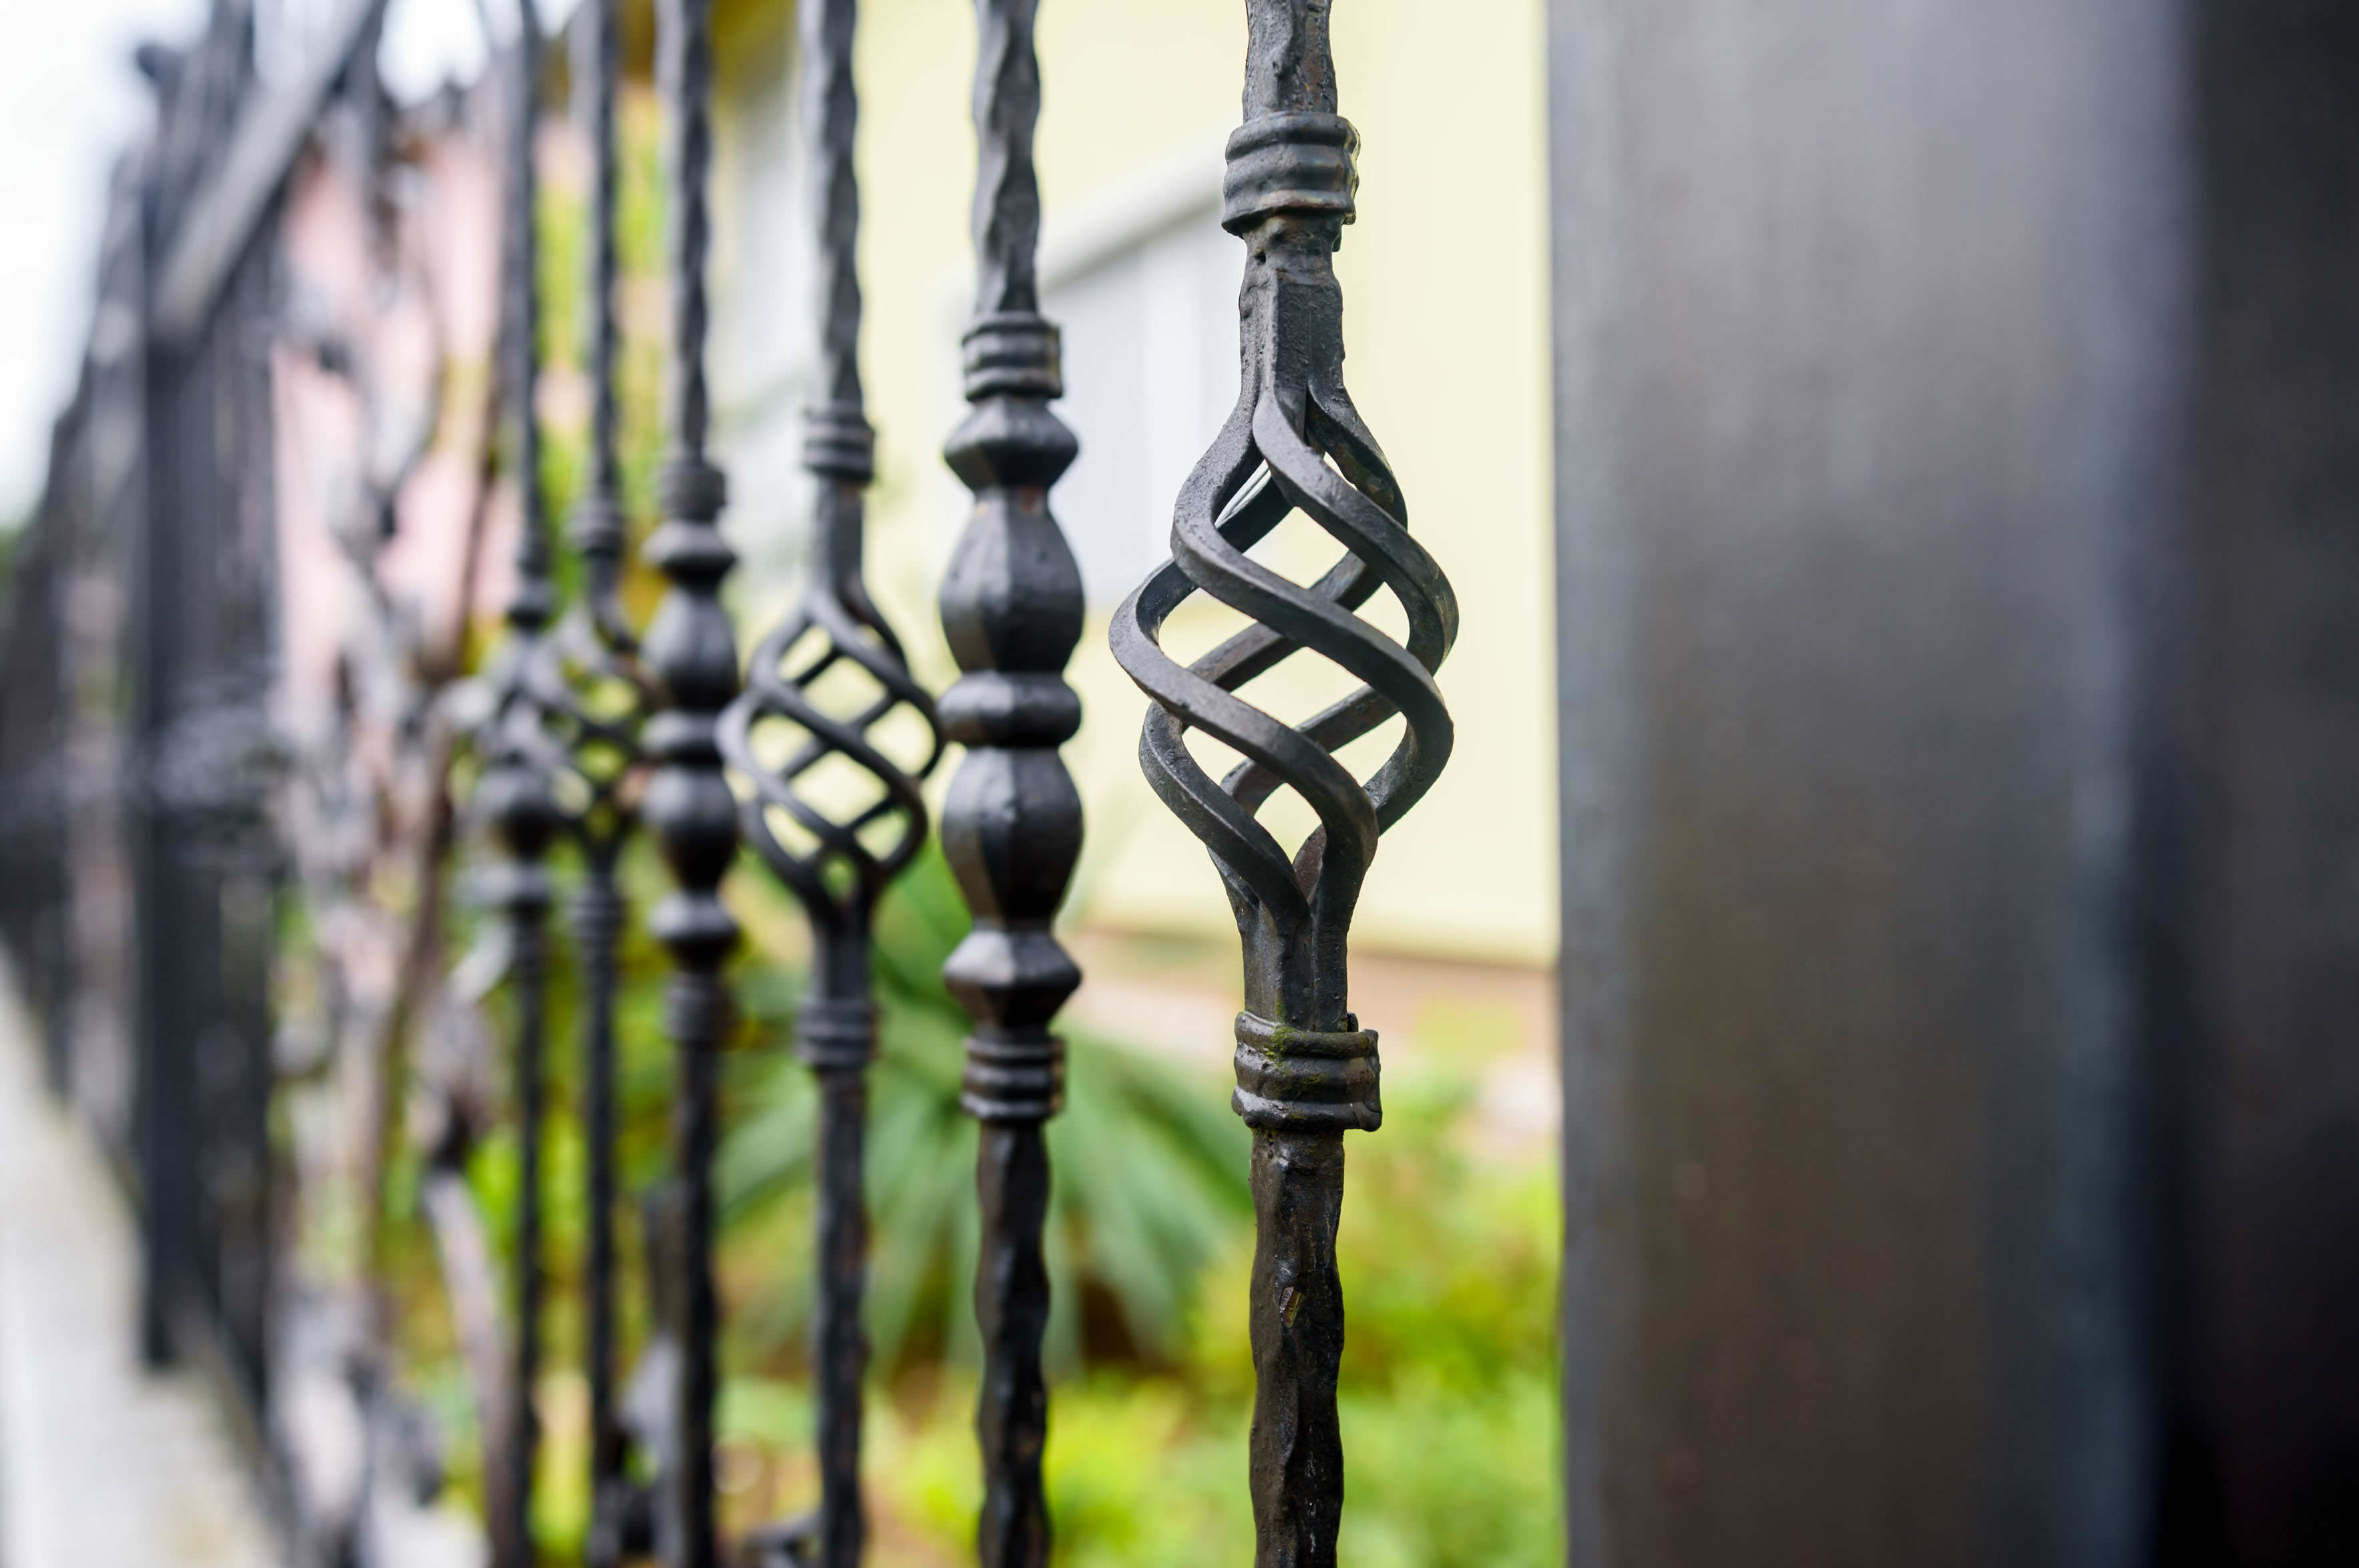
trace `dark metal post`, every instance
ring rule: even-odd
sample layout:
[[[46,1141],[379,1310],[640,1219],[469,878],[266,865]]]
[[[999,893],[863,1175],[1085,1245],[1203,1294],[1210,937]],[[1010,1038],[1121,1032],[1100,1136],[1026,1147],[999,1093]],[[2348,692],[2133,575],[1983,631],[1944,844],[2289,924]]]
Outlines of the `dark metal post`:
[[[542,1146],[545,1098],[546,925],[551,889],[542,860],[559,826],[558,810],[540,743],[544,715],[534,678],[554,600],[541,489],[535,394],[538,372],[534,141],[541,44],[532,6],[519,5],[520,31],[515,45],[505,209],[510,308],[506,314],[520,518],[515,589],[506,613],[508,633],[491,680],[499,702],[489,731],[476,808],[499,837],[506,857],[488,880],[488,898],[509,925],[509,980],[516,1014],[514,1064],[520,1191],[515,1246],[513,1363],[500,1423],[500,1454],[491,1498],[493,1545],[499,1568],[525,1568],[531,1562],[530,1504],[538,1432],[534,1396],[540,1357]]]
[[[852,64],[856,0],[815,0],[802,7],[803,90],[814,159],[822,308],[820,403],[808,412],[803,463],[819,481],[811,582],[801,606],[762,641],[750,661],[745,690],[723,719],[722,749],[754,787],[740,814],[745,835],[806,910],[815,936],[810,989],[798,1018],[796,1053],[819,1076],[821,1103],[817,1158],[819,1280],[812,1333],[821,1492],[816,1561],[825,1568],[854,1568],[865,1534],[859,1493],[860,1399],[868,1352],[860,1320],[868,1245],[862,1178],[867,1067],[876,1046],[870,975],[870,929],[875,901],[923,844],[928,816],[917,784],[939,761],[943,742],[929,697],[911,680],[898,640],[871,602],[863,579],[864,491],[873,477],[874,434],[865,417],[857,356],[861,300],[854,259],[859,202],[852,155],[857,114]],[[871,776],[879,788],[872,805],[841,821],[796,792],[803,774],[829,756],[841,756]],[[918,715],[929,735],[924,759],[907,771],[872,742],[869,732],[900,708]],[[873,694],[852,712],[833,714],[814,705],[809,687],[846,663],[864,673]],[[756,754],[752,731],[775,720],[804,733],[802,742],[781,762]],[[801,852],[780,840],[767,817],[775,810],[792,819],[812,842]]]
[[[712,1521],[712,1423],[718,1306],[712,1266],[712,1203],[710,1169],[718,1135],[717,1061],[727,1031],[728,1003],[720,971],[738,940],[738,926],[716,891],[735,853],[735,810],[714,738],[715,720],[739,688],[734,637],[717,591],[735,558],[715,524],[726,499],[725,477],[704,455],[710,411],[703,361],[708,319],[705,269],[711,234],[707,187],[712,147],[709,101],[712,79],[710,0],[669,0],[662,17],[663,72],[672,112],[674,372],[671,449],[658,481],[665,521],[647,544],[647,556],[672,583],[645,638],[646,658],[666,702],[646,729],[644,749],[653,769],[643,807],[679,884],[654,910],[650,927],[671,952],[675,968],[666,996],[666,1022],[677,1054],[673,1134],[679,1278],[671,1336],[678,1350],[673,1451],[661,1518],[661,1551],[670,1568],[711,1568],[717,1557]]]
[[[592,147],[591,375],[593,388],[591,475],[570,530],[584,568],[582,602],[560,630],[547,701],[567,730],[566,767],[579,787],[579,805],[569,825],[582,849],[586,872],[571,911],[584,990],[581,1024],[584,1132],[587,1152],[586,1368],[590,1398],[591,1524],[586,1552],[592,1568],[609,1568],[624,1555],[625,1519],[633,1498],[617,1404],[615,1007],[618,943],[628,913],[616,879],[620,858],[638,822],[642,729],[657,699],[651,681],[637,661],[636,637],[618,598],[627,537],[618,472],[615,370],[619,334],[614,298],[617,278],[615,105],[620,67],[619,0],[592,0],[586,78]]]
[[[964,676],[940,702],[945,735],[969,747],[944,803],[941,838],[975,923],[944,968],[945,981],[979,1025],[967,1043],[962,1106],[981,1121],[978,1174],[983,1228],[974,1297],[985,1357],[977,1422],[986,1480],[977,1547],[984,1568],[1046,1568],[1051,1538],[1040,1473],[1049,1406],[1040,1357],[1050,1298],[1042,1246],[1051,1179],[1041,1128],[1062,1102],[1063,1045],[1048,1026],[1082,976],[1050,930],[1082,845],[1082,803],[1057,748],[1079,730],[1081,703],[1060,675],[1082,633],[1085,601],[1076,562],[1048,507],[1048,491],[1077,456],[1076,439],[1047,406],[1061,391],[1058,330],[1039,315],[1035,261],[1040,210],[1031,149],[1040,99],[1033,32],[1038,0],[978,0],[979,51],[973,104],[981,155],[973,217],[979,278],[975,319],[965,338],[966,394],[974,409],[950,439],[945,456],[977,500],[940,593],[942,627]]]
[[[1346,947],[1351,914],[1380,833],[1408,811],[1436,779],[1450,752],[1452,726],[1432,677],[1457,633],[1457,604],[1437,564],[1407,535],[1404,501],[1379,449],[1343,385],[1342,298],[1331,259],[1353,212],[1355,132],[1339,114],[1325,0],[1250,0],[1245,124],[1229,140],[1223,227],[1245,240],[1239,405],[1178,498],[1172,556],[1115,613],[1112,639],[1116,658],[1153,700],[1141,740],[1141,763],[1157,794],[1209,848],[1226,885],[1244,942],[1245,1011],[1238,1017],[1234,1107],[1254,1130],[1252,1177],[1258,1222],[1250,1323],[1257,1384],[1250,1465],[1260,1568],[1326,1568],[1333,1563],[1344,1486],[1335,1395],[1344,1323],[1333,1245],[1343,1190],[1343,1130],[1379,1125],[1376,1039],[1348,1011]],[[1299,726],[1287,726],[1231,694],[1304,647],[1331,659],[1366,684]],[[1351,552],[1307,590],[1248,558],[1245,552],[1298,509]],[[1156,644],[1162,623],[1181,601],[1200,589],[1257,622],[1183,669]],[[1253,814],[1279,786],[1291,786],[1321,821],[1291,860]],[[1398,747],[1369,780],[1355,780],[1332,754],[1398,712],[1408,720]],[[1182,741],[1190,726],[1220,739],[1248,759],[1216,784],[1195,762]],[[1408,621],[1406,649],[1353,613],[1381,587],[1391,589]]]
[[[1766,8],[1734,0],[1640,5],[1550,5],[1559,675],[1563,911],[1565,1494],[1571,1558],[1642,1568],[2359,1563],[2359,952],[2348,849],[2359,834],[2359,12],[2287,0],[2210,0],[2187,7],[1943,0],[1893,28],[1876,0]]]

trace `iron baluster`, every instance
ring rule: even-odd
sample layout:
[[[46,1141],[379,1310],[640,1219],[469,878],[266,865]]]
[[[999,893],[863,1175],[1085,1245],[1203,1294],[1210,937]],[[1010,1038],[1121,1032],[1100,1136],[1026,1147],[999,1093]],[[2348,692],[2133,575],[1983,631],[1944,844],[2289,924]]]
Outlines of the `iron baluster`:
[[[647,544],[647,557],[671,582],[645,638],[644,655],[666,704],[647,723],[642,744],[652,769],[642,807],[678,884],[652,913],[651,928],[673,957],[664,1013],[678,1061],[673,1124],[673,1238],[679,1274],[669,1336],[678,1356],[665,1499],[658,1521],[663,1556],[671,1568],[712,1568],[716,1555],[712,1517],[712,1418],[718,1307],[712,1264],[712,1209],[711,1170],[718,1133],[717,1064],[729,1020],[721,968],[738,941],[738,925],[717,893],[736,849],[735,810],[714,738],[716,719],[739,689],[734,632],[717,593],[735,558],[715,524],[726,499],[725,476],[705,456],[710,410],[703,360],[709,313],[705,274],[711,234],[707,186],[712,153],[711,0],[669,0],[662,16],[663,73],[671,108],[674,354],[671,447],[658,481],[664,521]]]
[[[1040,210],[1031,149],[1039,104],[1039,71],[1033,37],[1037,0],[978,0],[979,51],[973,105],[981,157],[973,219],[980,276],[975,318],[965,337],[965,392],[974,408],[947,443],[946,460],[976,496],[973,515],[951,559],[940,597],[942,626],[962,675],[940,707],[946,735],[969,748],[944,800],[941,841],[975,921],[943,968],[946,982],[978,1026],[967,1042],[962,1105],[980,1121],[978,1178],[983,1226],[974,1300],[985,1353],[977,1422],[986,1478],[977,1545],[984,1568],[1046,1568],[1051,1534],[1040,1478],[1049,1405],[1040,1354],[1050,1303],[1043,1241],[1050,1178],[1042,1125],[1062,1102],[1063,1049],[1049,1024],[1082,977],[1050,931],[1082,844],[1082,802],[1057,748],[1080,728],[1080,701],[1060,675],[1082,633],[1085,604],[1077,564],[1048,506],[1048,491],[1077,456],[1077,441],[1047,406],[1062,392],[1058,330],[1040,316],[1035,264]]]
[[[1343,380],[1342,298],[1331,259],[1353,212],[1357,134],[1339,114],[1326,0],[1247,0],[1249,36],[1243,124],[1228,142],[1223,222],[1249,250],[1241,297],[1241,399],[1176,503],[1171,558],[1117,611],[1111,637],[1117,660],[1153,700],[1141,737],[1141,764],[1154,790],[1211,850],[1237,918],[1244,950],[1245,1009],[1237,1022],[1235,1108],[1253,1130],[1252,1184],[1258,1224],[1249,1324],[1257,1383],[1250,1455],[1259,1568],[1326,1568],[1333,1563],[1344,1482],[1335,1397],[1344,1319],[1333,1246],[1343,1191],[1343,1131],[1379,1126],[1377,1041],[1347,1007],[1347,926],[1378,838],[1430,788],[1448,758],[1452,726],[1432,676],[1455,640],[1457,604],[1440,568],[1408,534],[1404,500],[1376,442],[1352,406]],[[1294,726],[1269,716],[1234,693],[1304,648],[1326,657],[1364,684],[1343,700]],[[1349,552],[1307,589],[1244,554],[1298,510]],[[1183,668],[1157,645],[1166,618],[1200,590],[1257,622]],[[1254,814],[1281,786],[1292,787],[1321,822],[1290,860]],[[1397,713],[1406,719],[1399,744],[1370,779],[1355,780],[1332,753]],[[1395,594],[1408,622],[1406,648],[1353,613],[1382,586]],[[1224,741],[1246,759],[1216,784],[1185,748],[1189,727]]]
[[[515,1248],[513,1358],[500,1421],[498,1483],[491,1491],[493,1547],[500,1568],[524,1568],[531,1562],[530,1498],[539,1429],[533,1397],[539,1367],[542,1280],[542,1137],[545,1117],[547,918],[551,887],[543,860],[560,822],[548,762],[536,668],[544,656],[543,636],[555,605],[541,483],[535,397],[538,368],[534,137],[541,46],[533,5],[518,5],[519,32],[512,50],[506,180],[503,197],[510,306],[505,320],[520,515],[515,585],[505,616],[508,632],[490,679],[496,703],[485,739],[476,811],[493,827],[506,854],[487,881],[488,899],[507,925],[509,982],[516,1016],[514,1056],[519,1195]]]
[[[619,860],[636,828],[645,777],[640,756],[642,731],[657,697],[619,597],[627,535],[619,481],[615,360],[618,348],[615,111],[620,63],[619,0],[593,0],[589,12],[587,79],[593,163],[592,196],[592,449],[588,481],[570,530],[583,568],[582,598],[551,643],[542,701],[562,734],[568,826],[583,852],[585,874],[571,911],[584,990],[581,1032],[587,1173],[586,1357],[590,1401],[591,1525],[586,1552],[592,1568],[609,1568],[625,1554],[625,1520],[634,1500],[617,1404],[615,1008],[619,940],[628,914],[617,880]]]
[[[416,858],[418,889],[400,981],[401,1016],[388,1022],[386,1040],[397,1046],[422,1022],[415,1068],[421,1112],[409,1128],[423,1161],[418,1200],[435,1245],[446,1302],[484,1437],[486,1524],[495,1544],[512,1512],[504,1500],[504,1457],[499,1446],[509,1370],[497,1286],[484,1217],[466,1182],[474,1152],[495,1118],[491,1041],[478,1007],[505,968],[466,962],[429,982],[442,958],[441,892],[462,817],[450,765],[458,748],[470,747],[489,768],[503,741],[500,697],[512,664],[487,670],[480,686],[460,682],[468,604],[495,488],[516,457],[497,437],[503,411],[515,402],[515,261],[504,222],[491,375],[484,394],[466,550],[457,600],[462,611],[443,648],[429,656],[425,666],[442,688],[415,714],[424,740],[429,784],[425,837]],[[382,1224],[370,1248],[373,1271],[385,1290],[389,1277]],[[466,806],[475,815],[484,804],[481,778]],[[473,698],[481,690],[493,699],[479,718]],[[398,1098],[388,1092],[380,1112]],[[389,1315],[378,1332],[390,1335]]]
[[[739,811],[744,834],[805,909],[815,937],[810,991],[798,1015],[796,1054],[818,1076],[821,1092],[816,1221],[819,1272],[812,1336],[821,1493],[814,1560],[824,1568],[854,1568],[865,1531],[859,1492],[861,1394],[868,1351],[860,1321],[868,1246],[862,1174],[868,1065],[876,1049],[869,943],[875,902],[922,846],[928,816],[917,784],[938,762],[944,743],[929,697],[911,679],[898,639],[872,603],[863,578],[864,491],[874,476],[874,433],[866,419],[856,355],[862,303],[854,260],[859,200],[853,157],[857,110],[852,64],[856,0],[814,0],[801,8],[804,104],[815,168],[821,312],[819,402],[808,412],[802,464],[818,481],[811,583],[799,607],[760,642],[750,661],[746,687],[722,721],[721,747],[751,788]],[[812,794],[811,770],[840,758],[865,775],[875,794],[851,806]],[[875,730],[900,714],[914,715],[926,733],[923,756],[906,770],[884,751]],[[756,730],[801,732],[788,755],[765,754]],[[828,676],[863,687],[859,697],[833,701],[816,687]]]

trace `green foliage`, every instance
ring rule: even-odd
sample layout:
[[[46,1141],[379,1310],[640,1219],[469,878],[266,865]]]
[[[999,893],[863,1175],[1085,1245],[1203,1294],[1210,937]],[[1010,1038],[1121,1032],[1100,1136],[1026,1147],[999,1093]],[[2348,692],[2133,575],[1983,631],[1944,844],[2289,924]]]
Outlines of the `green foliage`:
[[[1348,1139],[1350,1177],[1337,1250],[1349,1313],[1341,1404],[1348,1470],[1343,1556],[1367,1568],[1540,1565],[1558,1559],[1554,1332],[1558,1206],[1550,1170],[1470,1158],[1471,1108],[1462,1077],[1388,1071],[1385,1128]],[[1062,1568],[1137,1567],[1249,1558],[1252,1534],[1244,1479],[1252,1374],[1246,1316],[1251,1238],[1241,1232],[1214,1270],[1194,1323],[1182,1404],[1176,1390],[1141,1394],[1103,1387],[1059,1396],[1049,1456]],[[1125,1461],[1101,1457],[1100,1424],[1117,1418],[1134,1426]],[[1159,1449],[1136,1443],[1181,1411]]]
[[[1049,1126],[1049,1155],[1058,1174],[1047,1247],[1055,1298],[1049,1341],[1054,1365],[1077,1368],[1089,1349],[1168,1360],[1180,1352],[1187,1312],[1203,1266],[1251,1213],[1244,1184],[1246,1135],[1218,1098],[1159,1064],[1084,1034],[1069,1038],[1068,1108]],[[968,1292],[978,1244],[973,1193],[975,1129],[957,1105],[966,1017],[940,984],[940,965],[966,930],[966,914],[940,851],[930,847],[879,906],[875,966],[880,1012],[880,1058],[873,1072],[866,1167],[874,1237],[868,1322],[881,1368],[975,1350]],[[717,1170],[731,1236],[776,1238],[799,1229],[806,1210],[817,1107],[810,1076],[781,1049],[763,1052],[751,1074]],[[759,1285],[749,1308],[758,1360],[786,1353],[807,1313],[809,1271],[783,1268]],[[799,977],[776,967],[744,978],[743,1003],[775,1045],[789,1039]],[[1114,1343],[1085,1346],[1079,1303],[1102,1295],[1119,1314]]]
[[[618,105],[619,176],[616,213],[617,262],[623,281],[617,306],[623,341],[617,373],[617,395],[622,418],[619,445],[625,510],[635,518],[651,517],[656,510],[655,476],[663,442],[662,393],[669,340],[668,318],[640,308],[637,301],[662,298],[665,270],[666,200],[659,113],[653,92],[627,90]],[[655,592],[654,574],[643,568],[646,594]]]
[[[1549,1170],[1469,1158],[1470,1110],[1462,1092],[1415,1073],[1389,1074],[1386,1125],[1376,1136],[1355,1136],[1339,1256],[1351,1315],[1341,1412],[1348,1467],[1342,1556],[1363,1568],[1538,1568],[1560,1560],[1555,1360],[1551,1331],[1557,1207]],[[1045,1463],[1060,1568],[1171,1568],[1249,1560],[1253,1547],[1245,1454],[1253,1388],[1245,1318],[1252,1235],[1241,1222],[1208,1271],[1180,1364],[1167,1369],[1099,1368],[1056,1390]],[[906,1541],[875,1555],[881,1568],[960,1561],[980,1503],[970,1383],[957,1380],[913,1412],[880,1409],[877,1485]]]
[[[1253,1385],[1245,1312],[1253,1225],[1244,1188],[1248,1137],[1225,1105],[1225,1085],[1085,1035],[1071,1039],[1068,1110],[1050,1125],[1057,1388],[1046,1462],[1060,1568],[1170,1568],[1250,1557],[1253,1528],[1245,1466]],[[1419,1056],[1462,1062],[1455,1042],[1422,1038],[1387,1075],[1385,1129],[1353,1138],[1339,1257],[1350,1313],[1342,1404],[1349,1486],[1342,1552],[1360,1568],[1536,1568],[1557,1560],[1560,1532],[1553,1325],[1558,1210],[1550,1169],[1484,1153],[1464,1077],[1415,1071]],[[966,925],[948,869],[930,853],[879,910],[875,971],[883,1019],[868,1143],[875,1252],[869,1323],[878,1351],[869,1423],[876,1568],[932,1568],[968,1560],[981,1487],[973,1422],[973,1128],[955,1105],[964,1019],[940,985],[939,966]],[[741,966],[735,979],[746,1027],[725,1076],[720,1266],[728,1308],[720,1429],[727,1473],[744,1483],[723,1498],[733,1528],[807,1506],[813,1490],[802,1333],[811,1271],[809,1186],[815,1095],[788,1048],[801,973],[777,957]],[[581,1176],[571,975],[560,965],[552,1001],[552,1376],[541,1397],[549,1441],[536,1516],[543,1552],[571,1561],[584,1526],[577,1358]],[[625,1183],[635,1191],[664,1174],[669,1069],[658,1017],[663,956],[638,932],[625,944],[622,1016]],[[420,1388],[452,1423],[462,1473],[473,1460],[462,1386],[447,1344],[420,1362]],[[473,1178],[503,1246],[513,1208],[513,1143],[495,1137],[478,1157]],[[636,906],[646,907],[664,881],[652,854],[625,863]],[[738,892],[757,931],[773,910],[750,877]],[[644,1343],[643,1299],[631,1290],[629,1344]]]
[[[1054,1301],[1049,1351],[1058,1383],[1045,1461],[1060,1568],[1170,1568],[1248,1560],[1254,1547],[1245,1456],[1253,1389],[1245,1311],[1252,1244],[1247,1133],[1227,1108],[1228,1086],[1079,1030],[1068,1031],[1068,1105],[1047,1130],[1055,1184],[1047,1244]],[[1339,1253],[1349,1310],[1342,1409],[1350,1483],[1341,1552],[1357,1568],[1538,1568],[1559,1558],[1554,1329],[1558,1207],[1549,1169],[1469,1153],[1480,1133],[1462,1084],[1392,1067],[1383,1131],[1354,1137]],[[868,1453],[876,1568],[929,1568],[970,1561],[981,1486],[973,1428],[974,1127],[957,1107],[964,1016],[940,985],[940,967],[968,925],[949,870],[931,846],[878,910],[875,960],[882,1054],[872,1073],[867,1161],[874,1250],[868,1306],[875,1360]],[[721,1410],[724,1521],[734,1528],[807,1506],[813,1490],[804,1343],[812,1269],[810,1189],[817,1096],[788,1048],[804,978],[793,954],[801,917],[766,878],[740,876],[732,894],[757,938],[733,978],[745,1027],[724,1065],[719,1268],[726,1305]],[[578,981],[558,940],[549,996],[549,1377],[539,1392],[546,1440],[536,1504],[538,1542],[550,1561],[578,1561],[586,1522],[586,1408],[579,1371],[586,1159],[579,1127]],[[661,435],[663,211],[657,114],[651,96],[632,92],[622,104],[620,442],[625,500],[636,534],[650,525]],[[460,1495],[475,1493],[481,1445],[418,1205],[418,1153],[405,1143],[388,1172],[389,1263],[407,1383],[442,1420]],[[617,1016],[622,1190],[643,1194],[668,1175],[671,1059],[659,1021],[666,956],[638,925],[625,936]],[[550,192],[539,216],[549,363],[578,366],[588,229],[580,192]],[[505,1131],[486,1139],[469,1173],[504,1268],[512,1268],[516,1143]],[[586,430],[549,431],[543,470],[553,516],[564,516],[585,477]],[[636,1223],[623,1216],[625,1362],[647,1337]],[[643,839],[622,867],[631,907],[650,909],[669,880]],[[640,568],[625,588],[642,620],[662,585]],[[1419,1038],[1426,1054],[1464,1065],[1466,1041]]]
[[[536,348],[543,374],[580,370],[586,357],[581,339],[589,302],[589,232],[587,205],[571,193],[544,185],[539,188],[535,218],[538,294],[540,307]],[[581,424],[541,421],[540,477],[546,516],[560,521],[570,515],[586,485],[590,455],[587,427]],[[568,590],[577,567],[571,551],[560,551],[555,565]]]

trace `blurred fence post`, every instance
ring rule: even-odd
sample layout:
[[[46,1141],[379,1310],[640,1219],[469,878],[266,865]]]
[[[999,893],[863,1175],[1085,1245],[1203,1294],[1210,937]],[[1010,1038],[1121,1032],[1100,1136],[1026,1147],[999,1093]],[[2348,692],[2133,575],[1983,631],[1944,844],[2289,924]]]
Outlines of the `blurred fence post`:
[[[131,893],[132,1175],[141,1226],[143,1355],[154,1365],[186,1360],[223,1379],[251,1417],[266,1400],[271,1309],[270,988],[278,844],[264,803],[284,761],[267,711],[277,564],[268,330],[277,305],[277,228],[283,172],[247,138],[266,92],[254,73],[251,13],[217,4],[200,39],[168,69],[141,195],[146,271],[155,285],[123,330],[141,349],[145,497],[126,509],[129,621],[125,629],[124,811]],[[208,232],[202,261],[192,259],[197,232]]]
[[[2170,727],[2161,737],[2158,847],[2173,879],[2154,912],[2147,967],[2169,1048],[2167,1398],[2162,1542],[2170,1563],[2345,1563],[2359,1562],[2359,12],[2289,0],[2212,0],[2190,8],[2191,161],[2201,200],[2190,353],[2186,579]]]
[[[1729,0],[1551,0],[1565,962],[1567,1484],[1570,1557],[1582,1564],[2329,1563],[2359,1553],[2359,21],[2316,6],[1945,0],[1900,11],[1851,0],[1763,8]]]

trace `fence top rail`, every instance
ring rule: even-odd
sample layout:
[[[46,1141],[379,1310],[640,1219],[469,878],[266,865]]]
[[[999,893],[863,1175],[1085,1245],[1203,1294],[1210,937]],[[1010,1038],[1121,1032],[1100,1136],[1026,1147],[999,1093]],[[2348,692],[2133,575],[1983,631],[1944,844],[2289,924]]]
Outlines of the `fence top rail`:
[[[237,116],[228,152],[198,191],[166,247],[153,297],[151,333],[160,347],[179,348],[194,340],[210,316],[214,302],[271,199],[282,186],[363,38],[375,36],[373,24],[386,0],[342,0],[321,48],[290,80],[251,98]]]

